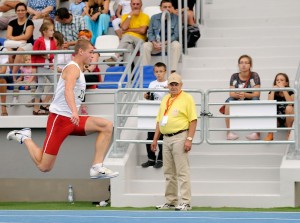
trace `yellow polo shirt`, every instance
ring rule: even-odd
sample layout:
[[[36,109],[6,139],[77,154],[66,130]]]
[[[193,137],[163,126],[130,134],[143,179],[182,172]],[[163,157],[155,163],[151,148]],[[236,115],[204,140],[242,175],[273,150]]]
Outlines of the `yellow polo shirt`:
[[[161,122],[163,118],[165,111],[167,107],[167,102],[171,95],[169,94],[164,97],[161,103],[158,114],[156,118],[156,120],[159,124],[160,128],[160,132],[163,134],[168,134],[175,133],[181,130],[188,129],[189,127],[190,122],[197,119],[197,113],[195,103],[193,97],[189,94],[183,91],[176,97],[176,98],[170,106],[166,114],[167,117],[168,115],[168,120],[166,125],[165,126],[161,126]],[[169,102],[170,105],[172,99],[172,97]]]
[[[143,26],[145,26],[149,27],[150,21],[149,17],[148,15],[141,12],[140,13],[138,16],[132,16],[130,22],[129,28],[139,28]],[[145,41],[147,38],[147,32],[143,35],[133,32],[127,32],[125,33],[141,39]],[[121,20],[121,24],[127,18],[128,14],[123,14]]]

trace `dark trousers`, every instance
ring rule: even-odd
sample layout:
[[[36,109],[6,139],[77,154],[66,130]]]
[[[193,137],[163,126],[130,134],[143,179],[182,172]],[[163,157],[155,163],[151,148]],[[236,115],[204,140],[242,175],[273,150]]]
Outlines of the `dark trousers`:
[[[155,151],[154,153],[151,149],[151,144],[146,144],[148,158],[149,160],[153,160],[156,161],[156,156]],[[163,160],[162,153],[162,144],[158,144],[159,150],[159,151],[157,159],[158,160],[162,161]],[[148,132],[148,136],[147,140],[153,140],[155,133],[156,132]],[[163,140],[163,136],[161,133],[159,140]]]

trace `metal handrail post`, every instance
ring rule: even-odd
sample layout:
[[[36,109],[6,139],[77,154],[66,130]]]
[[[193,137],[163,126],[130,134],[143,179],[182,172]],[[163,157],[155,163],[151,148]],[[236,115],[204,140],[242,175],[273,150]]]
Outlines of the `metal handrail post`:
[[[167,66],[167,73],[168,77],[170,75],[171,57],[171,17],[170,13],[166,10],[162,12],[162,16],[161,18],[162,22],[161,25],[162,45],[162,60]],[[166,56],[165,49],[165,21],[167,18],[167,64],[165,61]]]

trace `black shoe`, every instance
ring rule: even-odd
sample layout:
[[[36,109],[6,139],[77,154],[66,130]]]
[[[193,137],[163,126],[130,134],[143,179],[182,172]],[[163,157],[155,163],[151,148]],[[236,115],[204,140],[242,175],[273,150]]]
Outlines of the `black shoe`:
[[[140,165],[144,168],[146,168],[150,166],[154,166],[155,165],[155,161],[152,161],[148,160],[148,161]]]
[[[153,167],[154,168],[161,168],[163,166],[163,162],[159,160],[160,161],[157,161]]]

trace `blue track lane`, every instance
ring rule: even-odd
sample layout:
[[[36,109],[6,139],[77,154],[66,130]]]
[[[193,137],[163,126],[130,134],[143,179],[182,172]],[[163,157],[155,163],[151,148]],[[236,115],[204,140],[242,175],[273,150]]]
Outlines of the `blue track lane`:
[[[300,223],[300,213],[290,212],[202,212],[194,211],[186,212],[164,211],[84,211],[19,211],[10,210],[8,211],[0,211],[0,223],[103,223],[171,223],[255,223]]]

